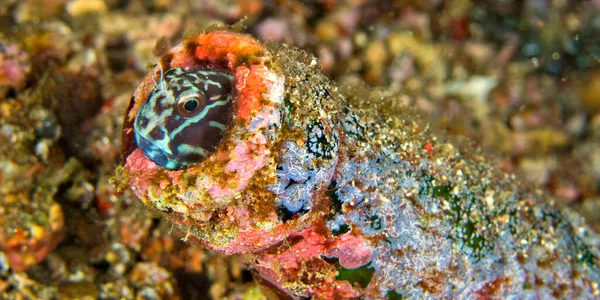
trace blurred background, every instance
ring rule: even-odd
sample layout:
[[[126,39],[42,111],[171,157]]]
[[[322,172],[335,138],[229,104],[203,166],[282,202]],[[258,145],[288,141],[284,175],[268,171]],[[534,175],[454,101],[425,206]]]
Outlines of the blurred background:
[[[384,98],[395,100],[399,108],[416,109],[423,118],[447,136],[457,138],[498,158],[498,167],[518,174],[525,185],[538,186],[556,206],[580,212],[596,232],[600,232],[600,43],[600,1],[552,0],[399,0],[395,1],[335,0],[288,1],[284,0],[178,0],[0,0],[0,251],[0,299],[98,298],[179,299],[258,299],[262,297],[240,257],[224,257],[181,242],[182,234],[137,202],[127,191],[121,192],[110,182],[118,163],[121,121],[132,92],[158,57],[190,33],[214,24],[231,25],[243,20],[244,31],[264,40],[297,46],[316,56],[325,72],[342,86],[366,85]]]

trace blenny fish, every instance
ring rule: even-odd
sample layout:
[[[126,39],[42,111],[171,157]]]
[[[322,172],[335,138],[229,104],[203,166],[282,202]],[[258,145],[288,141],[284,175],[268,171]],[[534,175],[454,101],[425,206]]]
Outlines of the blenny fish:
[[[320,71],[316,58],[287,45],[263,44],[249,35],[221,30],[210,30],[190,37],[166,53],[136,89],[124,119],[122,139],[122,162],[116,178],[148,206],[159,211],[186,232],[188,240],[224,254],[242,254],[262,281],[290,297],[319,299],[360,298],[366,299],[437,298],[481,299],[513,297],[521,299],[599,298],[600,280],[598,238],[576,214],[554,210],[541,192],[521,187],[518,178],[497,168],[481,154],[443,140],[407,114],[385,114],[388,105],[364,93],[344,93]]]

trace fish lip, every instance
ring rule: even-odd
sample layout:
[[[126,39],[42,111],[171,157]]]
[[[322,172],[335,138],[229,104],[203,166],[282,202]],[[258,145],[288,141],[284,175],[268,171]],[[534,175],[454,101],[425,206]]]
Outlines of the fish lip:
[[[135,137],[136,143],[138,147],[144,154],[146,156],[155,163],[160,166],[166,168],[170,170],[177,170],[185,167],[182,163],[178,161],[173,155],[166,152],[162,149],[154,144],[151,140],[136,132]]]

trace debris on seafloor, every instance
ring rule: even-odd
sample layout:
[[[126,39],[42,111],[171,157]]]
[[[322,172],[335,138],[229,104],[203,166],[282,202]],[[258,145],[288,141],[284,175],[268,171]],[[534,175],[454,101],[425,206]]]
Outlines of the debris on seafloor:
[[[265,281],[293,297],[310,297],[314,299],[408,297],[460,298],[465,297],[592,298],[600,294],[599,237],[585,225],[577,214],[557,211],[547,204],[543,194],[522,186],[513,175],[497,169],[484,156],[468,147],[458,147],[439,137],[407,111],[394,116],[383,113],[387,100],[376,100],[365,90],[356,89],[346,96],[320,72],[316,58],[287,45],[263,44],[247,35],[216,29],[189,37],[162,56],[135,91],[124,120],[122,140],[122,167],[117,169],[117,182],[128,187],[147,205],[162,213],[187,232],[186,239],[225,254],[243,254],[250,265]]]
[[[73,163],[66,163],[55,143],[61,133],[54,115],[39,103],[30,98],[4,100],[0,105],[0,158],[0,168],[2,172],[0,179],[0,196],[2,203],[0,242],[0,249],[5,253],[12,268],[18,271],[25,270],[42,261],[61,239],[64,221],[62,209],[53,199],[59,185],[70,177]],[[0,58],[0,72],[2,76],[3,87],[16,88],[24,88],[30,62],[25,54],[20,51],[17,45],[1,45],[0,49],[4,50]],[[31,211],[32,206],[37,209]]]

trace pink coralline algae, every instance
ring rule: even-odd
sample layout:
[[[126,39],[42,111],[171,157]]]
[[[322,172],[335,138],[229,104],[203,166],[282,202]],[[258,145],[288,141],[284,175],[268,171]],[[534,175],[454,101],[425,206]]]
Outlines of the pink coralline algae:
[[[343,93],[319,71],[316,59],[301,51],[284,45],[265,45],[247,35],[219,30],[209,31],[189,38],[165,54],[136,90],[125,117],[122,139],[122,165],[118,170],[117,181],[130,188],[145,204],[161,212],[187,232],[187,239],[224,254],[244,254],[250,266],[268,284],[295,298],[330,299],[334,298],[397,299],[404,297],[483,298],[595,298],[600,292],[598,237],[573,213],[556,211],[544,203],[544,195],[520,187],[517,178],[492,167],[492,163],[476,152],[454,146],[431,133],[408,112],[389,113],[393,105],[357,88],[355,93]],[[194,132],[217,132],[198,142],[188,136]]]

